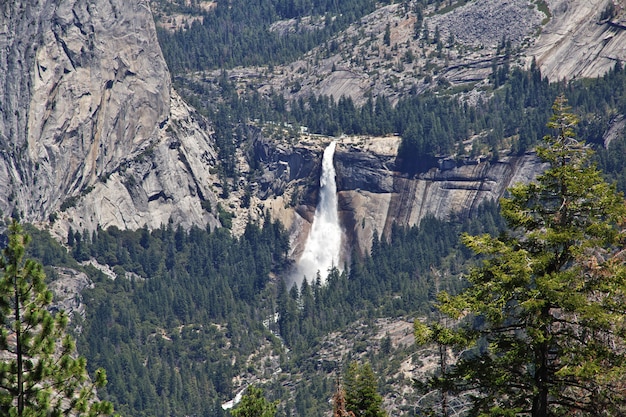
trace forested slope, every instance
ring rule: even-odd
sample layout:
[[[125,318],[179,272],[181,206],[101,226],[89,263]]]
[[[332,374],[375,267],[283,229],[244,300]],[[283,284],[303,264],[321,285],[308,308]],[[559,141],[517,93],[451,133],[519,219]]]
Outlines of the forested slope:
[[[433,268],[453,277],[463,269],[470,252],[460,247],[457,236],[463,231],[474,233],[497,232],[500,223],[496,205],[484,207],[477,218],[450,222],[428,219],[418,228],[394,230],[390,241],[376,241],[371,256],[361,260],[355,258],[346,272],[333,271],[323,287],[316,281],[288,289],[282,278],[288,265],[284,255],[288,245],[285,233],[278,224],[269,220],[263,229],[251,224],[241,238],[234,240],[224,228],[211,232],[199,229],[185,230],[168,226],[151,232],[146,229],[137,231],[101,230],[91,235],[72,234],[69,255],[43,232],[29,228],[35,237],[30,253],[44,262],[51,278],[56,279],[52,266],[60,263],[87,272],[96,287],[83,291],[88,313],[84,321],[75,315],[73,327],[80,328],[78,350],[87,357],[90,368],[105,367],[109,382],[101,396],[113,402],[120,413],[137,416],[223,415],[222,404],[232,397],[242,383],[269,383],[269,396],[281,399],[280,414],[318,415],[327,409],[335,377],[345,366],[341,357],[327,357],[322,367],[310,359],[324,337],[364,318],[401,317],[428,314],[435,291]],[[353,355],[366,354],[378,359],[372,365],[380,372],[391,364],[365,344],[355,344]],[[91,265],[81,266],[76,262],[93,259],[112,268],[117,278],[113,280]],[[444,279],[436,285],[455,291],[462,282]],[[388,381],[388,390],[396,389],[395,383]]]
[[[333,271],[324,287],[314,280],[299,288],[287,288],[282,278],[290,265],[285,256],[288,239],[279,225],[271,221],[263,229],[251,223],[241,238],[235,239],[223,230],[184,230],[170,226],[152,231],[99,231],[91,236],[70,236],[73,256],[81,261],[92,257],[113,267],[118,277],[114,282],[87,266],[97,285],[87,293],[90,305],[80,342],[90,364],[109,368],[110,382],[105,395],[114,401],[116,408],[130,415],[222,415],[222,404],[248,383],[267,383],[269,398],[281,399],[279,415],[317,416],[327,411],[334,380],[349,358],[366,357],[382,375],[382,390],[389,395],[397,390],[398,382],[384,374],[394,367],[386,360],[415,353],[390,350],[387,358],[380,353],[378,344],[358,343],[341,356],[327,357],[320,362],[309,360],[327,334],[344,330],[358,320],[386,317],[412,317],[429,314],[436,290],[456,292],[466,284],[458,278],[475,259],[459,242],[459,233],[495,233],[504,227],[495,204],[484,206],[473,218],[459,217],[448,222],[427,218],[417,228],[393,228],[389,241],[375,239],[370,257],[354,256],[343,272]],[[372,9],[373,2],[353,4],[264,3],[263,8],[235,1],[229,9],[219,7],[186,31],[159,34],[168,64],[178,74],[174,82],[188,100],[215,124],[214,134],[225,169],[223,175],[236,175],[237,150],[246,143],[245,124],[288,123],[307,127],[311,132],[328,135],[352,134],[367,135],[399,134],[402,138],[400,154],[405,172],[410,175],[432,168],[441,155],[452,155],[459,161],[480,157],[497,158],[503,153],[521,153],[531,150],[549,130],[545,128],[555,96],[563,92],[582,121],[578,134],[597,147],[597,161],[610,179],[626,190],[623,154],[626,138],[620,129],[605,147],[606,134],[626,111],[626,73],[618,61],[614,69],[601,79],[549,84],[534,64],[528,71],[507,64],[495,65],[488,84],[476,95],[473,83],[459,88],[442,83],[429,93],[406,95],[393,106],[385,96],[372,97],[360,106],[348,98],[312,97],[290,102],[278,94],[267,96],[239,88],[224,72],[220,79],[199,81],[186,76],[185,71],[239,65],[279,64],[295,58]],[[280,37],[267,28],[277,20],[327,14],[323,28]],[[338,19],[327,18],[341,6],[353,10]],[[410,413],[411,406],[395,414]]]
[[[431,314],[436,292],[442,289],[455,293],[467,286],[461,275],[479,260],[458,242],[461,232],[497,234],[503,227],[496,202],[485,205],[471,217],[464,213],[446,221],[429,218],[412,228],[393,227],[389,239],[374,238],[370,256],[353,255],[342,271],[333,269],[324,287],[316,279],[288,289],[284,279],[293,263],[288,257],[289,238],[282,225],[265,215],[263,225],[250,221],[240,238],[232,235],[227,228],[181,228],[170,222],[152,230],[73,230],[63,239],[69,253],[43,232],[30,230],[36,237],[30,254],[42,260],[51,279],[55,279],[54,265],[64,265],[86,272],[95,284],[83,294],[87,306],[85,319],[74,317],[80,352],[88,358],[89,367],[106,367],[110,383],[99,395],[113,402],[117,411],[130,416],[228,415],[222,405],[248,384],[265,385],[269,399],[279,399],[278,416],[318,416],[329,413],[334,381],[351,359],[368,360],[381,379],[380,387],[389,405],[393,399],[405,397],[405,404],[389,410],[391,415],[415,415],[413,381],[396,376],[402,364],[422,365],[414,347],[392,345],[391,338],[375,339],[382,318],[410,320]],[[277,93],[262,95],[252,87],[243,89],[224,71],[218,78],[198,77],[193,71],[247,65],[279,65],[290,61],[330,38],[380,5],[370,1],[297,2],[277,1],[255,3],[236,1],[219,2],[186,30],[158,33],[177,89],[210,120],[221,166],[214,168],[221,181],[251,192],[260,171],[238,172],[239,160],[248,156],[248,126],[263,129],[286,123],[296,132],[299,125],[319,135],[401,135],[400,155],[402,175],[415,176],[436,166],[443,156],[461,164],[530,152],[548,131],[546,126],[555,97],[563,92],[581,121],[577,134],[596,148],[596,160],[608,179],[626,191],[626,137],[620,124],[626,112],[626,72],[619,60],[611,71],[599,79],[549,83],[535,64],[526,71],[507,59],[494,60],[489,78],[478,84],[459,85],[434,81],[425,93],[418,87],[394,102],[384,95],[370,96],[363,105],[345,97],[312,96],[291,101]],[[293,18],[300,29],[280,37],[271,24]],[[232,207],[207,205],[228,227]],[[92,260],[113,269],[114,280],[92,265],[78,263]],[[416,11],[442,2],[406,2]],[[501,55],[514,54],[503,41]],[[273,140],[292,140],[278,131]],[[326,345],[335,343],[341,346],[329,354]],[[229,185],[223,185],[221,199],[228,195]],[[352,345],[336,341],[354,338]],[[165,147],[176,151],[176,141]]]

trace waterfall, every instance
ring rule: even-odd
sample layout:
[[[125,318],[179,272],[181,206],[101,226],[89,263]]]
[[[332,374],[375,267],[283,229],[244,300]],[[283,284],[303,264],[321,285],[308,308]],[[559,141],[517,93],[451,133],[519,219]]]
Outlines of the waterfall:
[[[329,270],[332,266],[339,267],[342,233],[338,216],[338,210],[337,193],[333,160],[336,144],[334,140],[324,151],[322,162],[322,170],[320,181],[319,199],[311,229],[301,257],[298,263],[297,274],[293,281],[299,285],[305,276],[309,282],[313,282],[316,278],[317,271],[319,271],[324,284]]]

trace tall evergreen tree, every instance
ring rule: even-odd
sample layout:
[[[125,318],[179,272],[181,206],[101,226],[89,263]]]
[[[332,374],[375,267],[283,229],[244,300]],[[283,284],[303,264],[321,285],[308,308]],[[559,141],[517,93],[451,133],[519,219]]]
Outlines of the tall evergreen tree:
[[[86,360],[75,355],[75,341],[65,332],[68,322],[67,314],[59,312],[53,316],[48,309],[52,300],[52,294],[46,287],[42,265],[30,259],[24,260],[25,247],[31,239],[14,220],[9,229],[8,246],[4,249],[0,258],[0,318],[2,322],[0,334],[0,414],[4,416],[29,417],[52,417],[65,415],[86,416],[109,415],[114,411],[110,402],[94,400],[94,386],[103,386],[106,382],[106,376],[103,370],[98,370],[94,384],[87,383]]]
[[[463,323],[451,338],[450,333],[416,324],[416,335],[421,342],[432,340],[449,344],[474,345],[443,378],[432,379],[436,383],[461,390],[476,390],[471,415],[492,416],[617,416],[626,413],[623,378],[626,372],[626,267],[624,224],[626,212],[623,196],[603,180],[600,172],[590,162],[591,150],[575,139],[574,129],[578,119],[569,111],[564,97],[557,97],[553,107],[554,114],[548,125],[556,134],[545,137],[546,145],[536,152],[550,166],[535,182],[510,188],[510,197],[501,200],[502,213],[511,231],[497,236],[463,236],[464,243],[485,258],[484,263],[470,271],[468,288],[456,296],[439,293],[439,310]]]
[[[369,363],[362,365],[352,361],[349,365],[344,378],[346,389],[346,410],[352,413],[357,417],[387,417],[386,413],[382,408],[382,398],[377,389],[377,379]]]

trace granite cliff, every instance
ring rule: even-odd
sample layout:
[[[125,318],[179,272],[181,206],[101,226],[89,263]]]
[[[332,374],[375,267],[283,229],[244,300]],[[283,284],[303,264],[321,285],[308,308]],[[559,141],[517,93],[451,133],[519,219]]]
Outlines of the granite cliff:
[[[397,136],[385,137],[344,137],[337,139],[335,162],[339,208],[345,234],[347,246],[362,254],[369,251],[374,233],[387,237],[393,224],[408,226],[417,225],[426,216],[448,219],[452,214],[469,215],[482,203],[500,198],[511,184],[533,180],[545,168],[532,152],[517,157],[507,156],[495,162],[480,159],[457,162],[451,159],[442,159],[438,167],[424,173],[412,175],[401,172],[396,155],[400,140]],[[304,238],[312,218],[317,197],[317,182],[309,180],[319,178],[321,152],[330,139],[309,138],[295,146],[287,147],[262,140],[257,144],[255,154],[262,170],[260,189],[275,191],[270,193],[258,193],[256,203],[281,220],[292,232],[294,257],[302,250]]]
[[[32,222],[51,223],[56,236],[64,237],[71,226],[75,230],[114,226],[121,228],[157,227],[170,221],[183,225],[219,226],[217,204],[234,214],[233,232],[240,233],[248,219],[260,219],[266,211],[281,219],[292,232],[295,257],[314,213],[320,159],[326,138],[306,136],[287,142],[269,139],[251,127],[238,154],[238,177],[229,179],[231,192],[224,193],[211,124],[183,101],[171,87],[170,76],[157,41],[153,17],[147,0],[41,0],[30,2],[1,2],[0,7],[0,124],[0,210]],[[548,0],[550,20],[534,1],[512,0],[501,4],[491,1],[469,2],[444,14],[430,14],[425,22],[440,27],[442,39],[451,36],[456,40],[444,63],[434,58],[432,70],[453,84],[486,78],[502,34],[507,32],[520,52],[518,65],[533,57],[551,79],[602,74],[618,59],[626,59],[620,16],[601,22],[598,16],[609,0]],[[341,213],[350,243],[363,253],[369,246],[373,232],[387,233],[392,223],[415,225],[427,214],[444,217],[455,211],[468,212],[485,200],[499,197],[507,186],[533,177],[541,168],[531,155],[490,162],[479,160],[459,163],[443,158],[440,167],[412,178],[398,171],[395,160],[399,137],[381,138],[340,138],[336,157]],[[359,102],[366,93],[399,96],[413,86],[428,87],[423,57],[432,56],[432,45],[424,45],[410,65],[400,61],[410,48],[418,48],[418,42],[409,42],[415,17],[395,4],[380,9],[341,35],[347,39],[361,32],[364,37],[355,44],[342,43],[338,53],[316,61],[317,49],[294,64],[276,69],[264,78],[254,69],[241,69],[228,73],[250,89],[283,91],[288,99],[309,94],[347,94]],[[400,50],[383,49],[382,33],[389,22],[392,45]],[[240,204],[245,189],[251,191],[251,204]],[[291,94],[296,80],[301,88]],[[491,12],[488,23],[480,17]],[[511,19],[523,12],[525,19]],[[262,175],[250,175],[258,168]]]
[[[156,227],[172,218],[185,225],[217,223],[204,208],[215,204],[209,167],[216,163],[209,126],[172,92],[169,73],[158,44],[152,16],[147,1],[103,0],[62,0],[58,1],[8,2],[0,3],[0,71],[3,75],[0,92],[0,207],[5,214],[13,213],[28,221],[37,222],[58,218],[54,225],[61,236],[71,223],[75,229],[114,226],[123,228]]]

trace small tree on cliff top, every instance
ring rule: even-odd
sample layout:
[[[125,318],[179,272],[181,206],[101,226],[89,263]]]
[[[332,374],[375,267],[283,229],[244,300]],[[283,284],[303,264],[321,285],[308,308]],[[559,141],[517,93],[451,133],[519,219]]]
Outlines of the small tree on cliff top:
[[[625,386],[626,284],[624,220],[626,213],[623,196],[603,180],[600,173],[590,162],[591,151],[575,139],[574,130],[577,120],[569,111],[564,98],[558,97],[553,107],[554,113],[548,126],[555,130],[555,135],[545,137],[546,146],[538,149],[538,155],[551,166],[533,183],[510,188],[510,197],[501,200],[502,212],[512,232],[498,236],[463,236],[464,244],[485,257],[483,265],[472,270],[468,276],[470,286],[456,297],[440,292],[438,308],[444,313],[465,323],[453,332],[438,332],[416,321],[415,329],[418,342],[434,341],[451,345],[474,346],[442,377],[432,381],[447,389],[475,390],[472,415],[489,416],[617,416],[626,413]],[[439,334],[447,335],[445,340],[439,340]]]
[[[9,241],[0,258],[0,350],[0,416],[23,417],[87,416],[111,415],[113,411],[111,404],[94,400],[94,386],[103,386],[106,382],[106,376],[103,370],[97,370],[94,384],[87,384],[86,359],[75,356],[75,341],[64,332],[69,320],[63,311],[53,316],[47,309],[52,301],[52,293],[46,289],[42,265],[32,260],[24,260],[24,251],[31,237],[24,234],[20,225],[15,220],[9,227]]]

